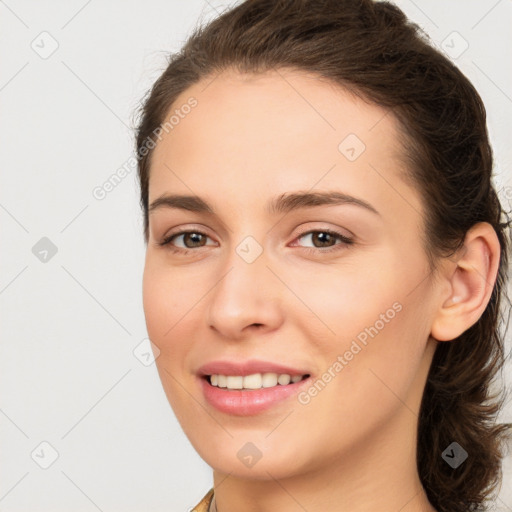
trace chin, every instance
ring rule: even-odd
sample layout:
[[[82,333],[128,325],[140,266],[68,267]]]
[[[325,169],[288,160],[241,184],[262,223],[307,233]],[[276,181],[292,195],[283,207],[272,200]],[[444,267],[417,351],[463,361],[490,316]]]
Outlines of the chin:
[[[283,446],[269,446],[267,440],[267,447],[258,448],[258,442],[250,443],[244,435],[245,440],[241,442],[231,439],[226,443],[219,443],[218,448],[214,452],[211,445],[205,446],[195,446],[196,450],[204,461],[214,470],[224,474],[228,474],[232,477],[244,479],[267,480],[288,478],[299,472],[301,463],[297,457],[298,449],[293,449],[290,445],[288,450],[283,450]]]

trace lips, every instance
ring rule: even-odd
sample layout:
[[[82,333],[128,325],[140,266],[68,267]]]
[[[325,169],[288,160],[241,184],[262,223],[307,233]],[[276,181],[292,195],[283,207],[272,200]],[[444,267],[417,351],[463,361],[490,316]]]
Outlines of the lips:
[[[250,360],[241,362],[225,361],[218,360],[201,366],[197,372],[198,379],[203,396],[208,403],[220,412],[230,415],[241,416],[250,416],[258,414],[284,403],[290,399],[311,382],[311,373],[305,368],[288,366],[260,360]],[[232,376],[245,377],[256,374],[271,374],[269,373],[281,375],[286,374],[290,376],[303,376],[304,378],[296,382],[291,382],[285,385],[278,384],[274,386],[257,389],[232,389],[222,388],[211,384],[209,376]]]

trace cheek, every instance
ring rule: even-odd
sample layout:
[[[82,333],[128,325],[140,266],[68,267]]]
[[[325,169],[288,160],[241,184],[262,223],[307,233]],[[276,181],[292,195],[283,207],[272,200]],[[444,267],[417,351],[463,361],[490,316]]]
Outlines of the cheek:
[[[192,383],[186,380],[192,378],[187,372],[187,359],[190,348],[188,341],[192,342],[194,335],[194,310],[193,306],[203,294],[196,287],[197,283],[192,285],[179,270],[169,268],[148,254],[146,260],[143,276],[143,304],[147,331],[150,339],[161,350],[155,361],[162,385],[168,400],[179,422],[183,425],[186,418],[187,407],[190,403],[190,397],[184,389],[184,385],[189,389]]]
[[[313,287],[311,279],[306,278],[297,286],[297,295],[302,296],[310,309],[315,315],[308,315],[301,319],[301,331],[310,334],[309,340],[324,372],[330,371],[323,380],[330,382],[323,388],[321,382],[318,387],[331,390],[322,393],[326,408],[333,407],[341,411],[353,410],[384,409],[392,406],[396,398],[393,391],[401,396],[405,395],[419,365],[428,335],[428,321],[423,302],[429,292],[422,286],[417,286],[424,278],[421,261],[405,270],[399,259],[390,252],[373,259],[373,264],[347,268],[342,273],[338,268],[316,274]],[[386,394],[390,401],[381,401]]]
[[[194,308],[204,293],[198,280],[191,281],[189,275],[178,268],[171,269],[157,258],[147,255],[143,276],[143,305],[147,328],[151,339],[155,342],[159,340],[162,345],[161,349],[171,344],[178,331],[188,324],[194,313]]]
[[[311,314],[306,315],[310,329],[317,322],[319,332],[323,325],[322,345],[326,344],[336,350],[341,349],[346,341],[358,337],[364,339],[366,329],[377,323],[379,330],[383,327],[381,315],[384,315],[384,321],[395,317],[400,306],[396,304],[404,298],[397,280],[393,262],[382,253],[371,257],[372,263],[371,267],[359,261],[345,265],[338,265],[318,270],[312,279],[310,272],[302,272],[298,280],[296,274],[294,292],[306,305]],[[380,265],[374,265],[375,261],[379,261]]]
[[[167,293],[167,280],[151,266],[146,264],[143,277],[143,305],[147,329],[150,339],[162,350],[163,348],[161,343],[165,336],[166,331],[172,326],[173,314],[175,310],[176,302],[170,293]]]
[[[181,382],[188,350],[187,341],[193,339],[190,320],[194,311],[192,307],[196,300],[197,289],[193,292],[194,286],[187,286],[179,272],[169,270],[147,257],[143,278],[143,304],[147,333],[152,342],[159,348],[160,352],[155,362],[165,389],[171,401],[178,391],[173,375]]]

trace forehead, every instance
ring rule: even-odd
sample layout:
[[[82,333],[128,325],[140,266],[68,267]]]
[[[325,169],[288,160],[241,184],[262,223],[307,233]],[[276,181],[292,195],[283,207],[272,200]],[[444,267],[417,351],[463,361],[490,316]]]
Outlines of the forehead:
[[[149,193],[149,201],[165,192],[202,193],[213,196],[222,193],[226,199],[231,197],[246,206],[258,199],[254,196],[273,195],[290,189],[333,188],[360,195],[379,203],[387,201],[395,204],[395,213],[402,214],[404,209],[421,209],[419,197],[401,178],[403,172],[401,138],[398,122],[389,111],[354,95],[347,90],[317,76],[294,70],[280,70],[258,74],[243,74],[233,71],[226,71],[198,82],[182,93],[173,104],[166,119],[174,113],[178,120],[157,145],[153,154]],[[191,104],[191,99],[195,100],[195,107],[182,109],[184,105]]]

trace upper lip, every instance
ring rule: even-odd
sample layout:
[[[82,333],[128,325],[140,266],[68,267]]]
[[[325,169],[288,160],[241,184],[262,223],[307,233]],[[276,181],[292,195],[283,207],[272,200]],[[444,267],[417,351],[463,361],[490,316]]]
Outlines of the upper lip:
[[[299,368],[293,368],[287,365],[277,364],[273,362],[253,359],[244,361],[237,362],[225,360],[219,360],[210,362],[200,367],[197,372],[200,376],[213,375],[245,376],[257,373],[265,373],[288,374],[292,376],[297,375],[305,375],[310,373],[307,370]]]

